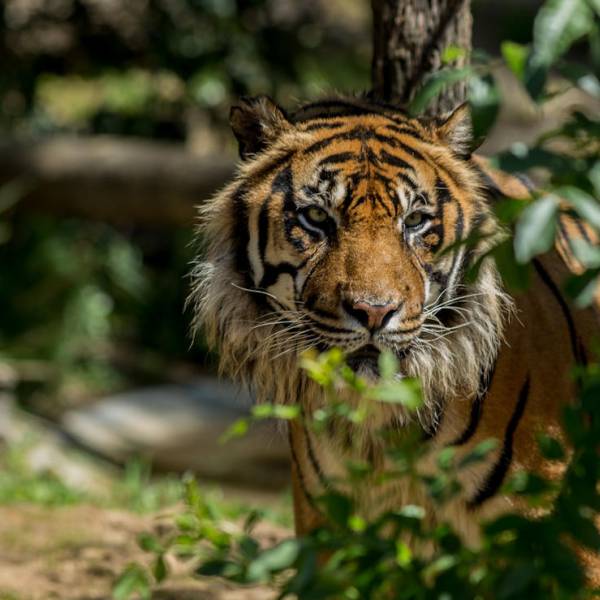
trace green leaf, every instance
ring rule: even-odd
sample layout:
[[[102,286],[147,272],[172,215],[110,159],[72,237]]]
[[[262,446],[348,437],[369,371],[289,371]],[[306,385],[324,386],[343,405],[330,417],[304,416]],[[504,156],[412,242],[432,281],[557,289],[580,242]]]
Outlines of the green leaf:
[[[522,598],[526,597],[526,589],[530,582],[536,575],[535,568],[531,565],[516,565],[508,570],[501,580],[497,592],[497,598],[502,600],[507,599]]]
[[[407,518],[421,520],[425,518],[426,512],[424,508],[420,506],[414,505],[405,505],[397,512],[402,516]]]
[[[156,559],[153,570],[153,574],[156,582],[160,583],[164,581],[167,577],[168,573],[168,569],[163,554],[160,554]]]
[[[459,461],[458,466],[459,470],[471,465],[479,463],[487,458],[491,452],[497,448],[499,443],[497,439],[491,438],[479,443]]]
[[[567,51],[574,42],[591,31],[594,24],[593,12],[586,0],[547,0],[537,14],[534,25],[533,48],[531,63],[535,67],[541,67],[548,68],[561,56]]]
[[[291,567],[298,557],[300,549],[300,542],[294,539],[290,539],[282,542],[274,547],[264,551],[264,552],[249,564],[247,574],[248,580],[254,582],[263,581],[267,581],[272,573],[276,573]]]
[[[521,470],[511,477],[503,487],[503,489],[506,493],[510,493],[527,496],[537,496],[546,493],[552,489],[552,485],[548,481],[533,473],[529,473]]]
[[[585,308],[592,305],[597,295],[600,283],[600,279],[597,275],[593,280],[589,282],[575,299],[575,305],[579,308]]]
[[[427,565],[423,571],[423,576],[427,579],[434,578],[455,566],[459,560],[458,557],[450,555],[443,555]]]
[[[454,463],[454,459],[456,454],[456,449],[453,447],[448,447],[441,449],[437,456],[437,463],[439,470],[446,471],[453,467]]]
[[[435,72],[427,78],[424,84],[410,103],[408,109],[409,114],[416,116],[424,112],[431,102],[448,86],[463,80],[469,77],[474,73],[473,69],[468,67],[457,69],[442,69]]]
[[[196,529],[198,525],[198,521],[194,515],[187,513],[186,513],[175,516],[175,524],[180,531],[184,531],[188,532]]]
[[[240,551],[243,557],[247,560],[253,560],[257,557],[259,550],[259,545],[257,541],[249,536],[245,535],[239,541],[239,545]]]
[[[396,543],[396,561],[400,567],[404,567],[409,566],[412,561],[412,553],[409,547],[402,541],[398,540]]]
[[[529,264],[521,264],[516,261],[513,250],[513,241],[510,237],[495,247],[491,253],[502,277],[504,284],[510,291],[517,292],[526,290],[529,284]]]
[[[263,404],[258,404],[252,407],[251,412],[253,417],[258,419],[262,419],[271,418],[274,416],[275,407],[273,404],[265,403],[261,403]]]
[[[540,434],[538,437],[538,444],[543,457],[549,460],[563,460],[566,456],[563,446],[559,440],[547,434]]]
[[[573,207],[578,214],[593,227],[600,232],[600,203],[593,197],[581,189],[571,186],[565,186],[556,190],[556,193],[565,198]]]
[[[367,523],[364,518],[356,514],[351,516],[348,520],[348,525],[351,530],[357,533],[363,532],[367,528]]]
[[[575,256],[582,264],[587,269],[595,269],[600,268],[600,247],[592,245],[591,243],[583,239],[572,239],[570,242],[570,246]]]
[[[558,207],[558,201],[556,197],[547,195],[529,204],[522,214],[515,231],[514,243],[515,255],[517,262],[524,264],[528,262],[535,256],[549,250],[553,245],[556,231]]]
[[[401,404],[411,410],[415,410],[421,406],[423,402],[419,380],[413,379],[403,379],[398,381],[383,381],[366,391],[366,397],[380,402],[392,404]]]
[[[220,444],[224,444],[232,439],[237,438],[244,436],[247,432],[249,428],[249,420],[246,418],[242,418],[237,420],[220,436],[219,441]]]
[[[349,521],[353,513],[352,501],[346,496],[340,493],[334,492],[330,492],[319,497],[319,502],[322,506],[330,522],[335,524],[344,529],[348,527]]]
[[[385,351],[380,354],[378,362],[379,370],[380,374],[383,379],[390,380],[394,378],[397,374],[399,369],[399,364],[397,359],[393,352]]]
[[[501,45],[501,52],[508,67],[514,73],[516,77],[522,80],[524,76],[527,61],[529,53],[529,47],[510,41],[504,41]]]
[[[468,94],[473,130],[473,146],[476,147],[479,143],[483,141],[494,124],[499,113],[500,101],[500,94],[495,80],[489,73],[483,76],[473,77],[469,80]]]
[[[588,177],[594,188],[596,195],[600,198],[600,160],[593,164],[593,166],[588,173]]]
[[[138,594],[143,600],[149,600],[151,596],[151,582],[148,574],[142,566],[135,564],[129,564],[117,580],[113,588],[112,593],[114,600],[129,600],[134,594]]]
[[[273,416],[276,418],[286,420],[293,420],[299,417],[301,413],[301,409],[299,405],[274,405]]]
[[[466,56],[468,53],[466,49],[458,46],[451,45],[451,46],[446,47],[442,53],[442,63],[447,64],[451,63],[462,57]]]
[[[158,553],[162,553],[164,550],[163,546],[158,539],[153,534],[143,533],[138,536],[138,544],[140,548],[147,552]]]

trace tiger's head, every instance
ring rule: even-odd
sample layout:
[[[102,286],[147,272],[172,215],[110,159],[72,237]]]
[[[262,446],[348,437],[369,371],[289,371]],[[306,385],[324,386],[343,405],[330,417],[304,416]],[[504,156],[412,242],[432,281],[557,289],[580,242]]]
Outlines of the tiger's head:
[[[265,96],[241,102],[231,110],[231,124],[239,143],[242,161],[235,181],[201,209],[206,255],[194,271],[197,322],[205,327],[210,341],[220,346],[222,367],[249,380],[261,396],[273,401],[287,401],[301,382],[297,362],[300,351],[341,347],[352,369],[367,377],[376,376],[378,355],[386,349],[397,355],[403,375],[420,376],[430,408],[448,394],[474,394],[497,352],[508,301],[499,284],[494,265],[485,260],[474,283],[466,280],[467,269],[484,253],[497,227],[470,152],[471,134],[468,111],[465,106],[442,118],[413,119],[390,107],[365,100],[339,99],[308,105],[289,115]],[[475,236],[481,241],[475,244],[460,244]]]

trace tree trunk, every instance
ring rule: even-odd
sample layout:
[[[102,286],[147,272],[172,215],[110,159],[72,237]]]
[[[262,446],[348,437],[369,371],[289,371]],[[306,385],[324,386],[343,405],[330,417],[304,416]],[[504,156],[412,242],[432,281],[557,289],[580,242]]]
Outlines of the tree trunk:
[[[373,15],[373,46],[372,79],[373,90],[376,96],[404,107],[408,105],[428,75],[442,68],[442,52],[451,45],[466,49],[466,53],[456,59],[452,64],[459,67],[467,63],[471,47],[472,19],[469,0],[371,0]],[[451,110],[466,99],[466,82],[462,81],[447,87],[428,107],[427,114],[438,114]]]

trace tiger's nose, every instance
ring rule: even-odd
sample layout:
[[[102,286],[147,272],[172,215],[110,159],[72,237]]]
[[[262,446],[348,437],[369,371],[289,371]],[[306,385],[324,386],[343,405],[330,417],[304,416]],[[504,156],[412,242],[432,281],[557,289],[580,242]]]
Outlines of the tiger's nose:
[[[378,304],[369,302],[362,300],[356,300],[352,301],[344,301],[343,306],[347,313],[359,321],[364,326],[372,332],[383,327],[388,322],[399,307],[399,303],[388,303]]]

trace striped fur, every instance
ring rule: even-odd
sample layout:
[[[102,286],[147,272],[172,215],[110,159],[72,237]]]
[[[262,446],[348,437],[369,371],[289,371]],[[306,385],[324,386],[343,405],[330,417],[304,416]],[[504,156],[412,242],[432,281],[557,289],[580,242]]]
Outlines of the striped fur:
[[[383,104],[353,99],[336,99],[306,106],[290,116],[265,97],[245,101],[231,112],[243,159],[235,180],[201,209],[200,235],[206,252],[194,271],[196,326],[203,326],[210,342],[219,348],[223,371],[251,385],[259,400],[282,403],[299,402],[309,412],[325,402],[323,391],[297,368],[298,356],[304,349],[340,346],[355,362],[358,373],[374,376],[374,360],[360,349],[391,350],[398,356],[402,374],[421,378],[425,402],[416,418],[433,447],[454,446],[461,455],[489,436],[500,442],[490,459],[460,475],[464,493],[443,509],[431,507],[431,519],[451,519],[468,540],[477,541],[476,513],[487,517],[510,507],[511,500],[497,493],[508,472],[524,467],[556,478],[563,468],[544,461],[537,450],[536,435],[541,429],[560,437],[560,407],[576,393],[569,371],[577,359],[584,361],[591,336],[598,331],[596,316],[589,311],[573,312],[559,289],[571,265],[567,246],[535,262],[531,291],[511,299],[503,289],[493,261],[485,258],[474,282],[466,274],[502,233],[490,209],[496,195],[527,196],[527,189],[516,179],[489,170],[484,161],[469,156],[470,125],[464,107],[440,119],[412,119]],[[355,430],[341,425],[318,439],[299,423],[290,425],[297,530],[303,532],[320,522],[312,499],[343,467],[345,458],[357,455],[384,469],[386,462],[380,433],[382,428],[402,428],[412,417],[399,406],[379,406]],[[386,491],[369,485],[355,492],[359,504],[368,515],[408,502],[430,503],[422,491],[391,483]],[[370,328],[360,306],[393,306],[377,329]],[[563,222],[561,244],[583,228],[572,220]]]

